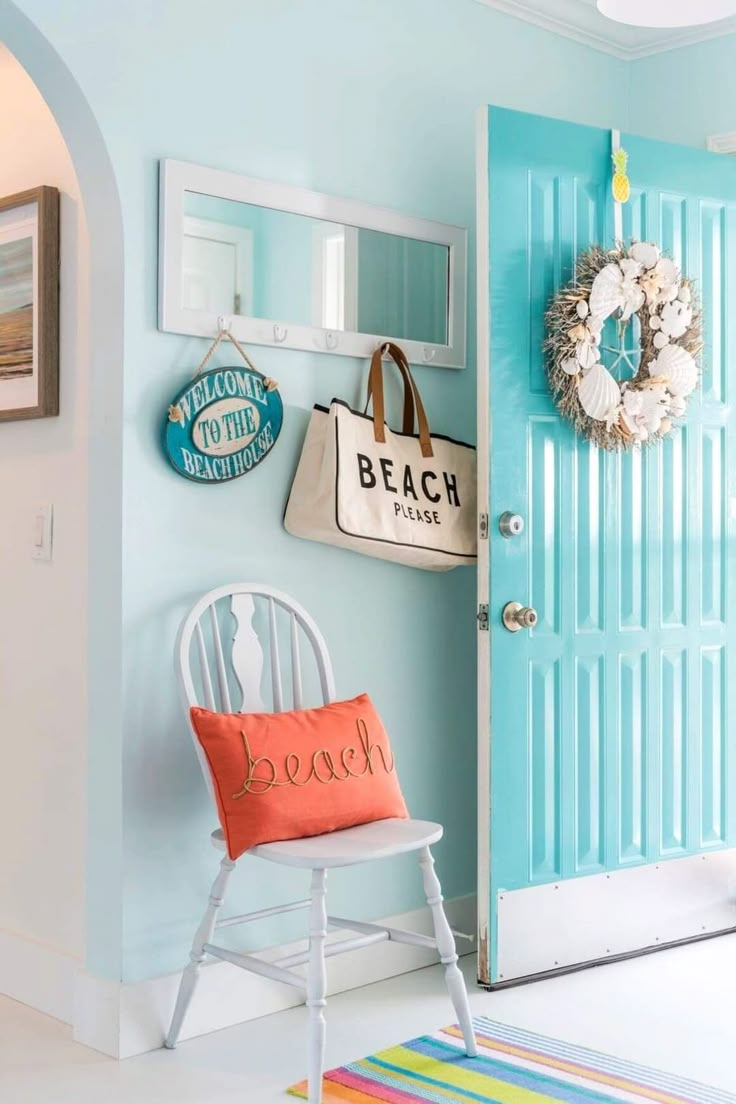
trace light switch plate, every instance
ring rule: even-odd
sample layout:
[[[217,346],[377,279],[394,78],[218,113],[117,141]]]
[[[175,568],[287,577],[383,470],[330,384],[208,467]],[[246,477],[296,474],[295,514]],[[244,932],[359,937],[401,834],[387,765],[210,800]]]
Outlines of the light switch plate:
[[[50,561],[52,557],[53,537],[53,504],[44,504],[38,507],[34,515],[32,534],[31,555],[33,559],[43,561]]]

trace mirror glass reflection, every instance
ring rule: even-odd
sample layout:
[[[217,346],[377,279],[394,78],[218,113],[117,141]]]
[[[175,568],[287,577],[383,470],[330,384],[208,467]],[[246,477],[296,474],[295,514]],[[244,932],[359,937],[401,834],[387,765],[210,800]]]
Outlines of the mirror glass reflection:
[[[184,208],[182,305],[185,309],[246,316],[340,331],[349,331],[443,345],[448,344],[449,277],[450,249],[446,245],[429,242],[187,191]]]

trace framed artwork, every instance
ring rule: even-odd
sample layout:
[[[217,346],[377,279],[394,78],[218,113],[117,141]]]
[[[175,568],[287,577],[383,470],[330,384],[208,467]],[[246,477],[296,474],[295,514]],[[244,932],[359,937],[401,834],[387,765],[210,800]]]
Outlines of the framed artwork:
[[[43,186],[38,188],[0,199],[0,421],[56,416],[59,411],[59,192],[55,188]]]

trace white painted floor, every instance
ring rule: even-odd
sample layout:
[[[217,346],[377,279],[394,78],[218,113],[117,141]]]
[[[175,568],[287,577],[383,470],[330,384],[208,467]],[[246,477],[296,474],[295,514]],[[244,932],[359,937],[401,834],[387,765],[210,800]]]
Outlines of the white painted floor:
[[[487,993],[474,986],[474,957],[463,959],[474,1012],[685,1076],[736,1092],[736,936],[725,937],[498,993]],[[119,1063],[71,1042],[70,1028],[14,1002],[0,998],[0,1101],[4,1104],[265,1104],[288,1104],[283,1089],[304,1075],[304,1009],[294,1009],[181,1044],[175,1052],[159,1051]],[[328,1004],[328,1065],[332,1067],[452,1022],[453,1018],[444,990],[441,969],[434,967],[331,998]]]

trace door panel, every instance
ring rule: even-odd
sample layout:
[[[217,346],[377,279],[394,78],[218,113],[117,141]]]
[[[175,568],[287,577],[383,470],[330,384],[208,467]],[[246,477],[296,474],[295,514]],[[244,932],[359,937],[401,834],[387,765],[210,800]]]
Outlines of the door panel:
[[[490,740],[490,783],[481,815],[481,855],[490,832],[490,872],[482,886],[482,930],[481,981],[509,981],[508,968],[537,972],[702,933],[730,914],[728,864],[714,865],[711,882],[693,869],[691,856],[736,846],[736,797],[729,767],[736,730],[728,715],[736,654],[733,572],[734,562],[733,382],[736,327],[728,320],[727,297],[736,287],[736,160],[624,135],[633,187],[624,215],[624,236],[656,240],[696,280],[703,299],[705,332],[702,387],[691,399],[684,425],[659,446],[622,455],[600,451],[579,438],[558,415],[549,394],[543,356],[544,316],[551,295],[572,276],[574,257],[593,242],[613,240],[613,206],[610,194],[611,132],[494,108],[487,114],[487,158],[480,168],[490,227],[478,251],[489,262],[490,328],[478,344],[490,358],[490,570],[479,591],[488,595],[490,622],[490,698],[482,709],[481,740]],[[536,607],[536,629],[510,634],[499,617],[508,600]],[[625,926],[634,945],[608,938],[605,919],[627,909],[640,910]],[[502,538],[496,521],[506,509],[523,515],[527,526],[522,537]],[[681,861],[658,884],[662,860]],[[629,867],[643,867],[634,884],[621,876]],[[531,958],[517,943],[525,938],[537,942]],[[528,895],[549,884],[554,897]],[[565,931],[564,955],[554,949]]]

